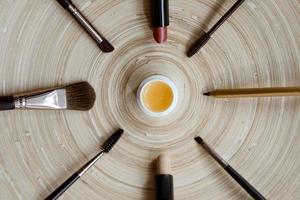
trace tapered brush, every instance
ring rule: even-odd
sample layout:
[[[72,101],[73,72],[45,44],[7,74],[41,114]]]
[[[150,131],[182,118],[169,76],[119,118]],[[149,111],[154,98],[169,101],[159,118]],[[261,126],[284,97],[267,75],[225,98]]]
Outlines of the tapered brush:
[[[220,20],[206,33],[205,33],[192,45],[187,53],[188,58],[189,57],[191,57],[194,55],[209,41],[211,37],[222,25],[242,4],[245,0],[237,0],[235,4],[226,12],[224,16],[222,16]]]
[[[58,3],[71,14],[82,27],[94,40],[97,44],[100,49],[105,53],[112,52],[114,49],[114,47],[103,37],[89,21],[77,8],[73,3],[72,0],[57,0]]]
[[[51,194],[44,200],[53,200],[57,199],[74,183],[94,165],[104,154],[105,153],[109,153],[110,151],[113,147],[118,141],[122,135],[124,131],[121,129],[117,130],[112,136],[110,136],[102,146],[102,151],[99,153],[87,163],[76,172],[70,177],[61,185]]]
[[[86,82],[80,82],[63,87],[59,87],[50,89],[46,89],[41,91],[32,92],[25,95],[20,95],[4,96],[0,97],[0,111],[6,110],[21,109],[40,109],[63,110],[78,110],[83,111],[91,109],[93,106],[95,101],[96,95],[94,90],[90,84]]]
[[[195,139],[209,154],[210,155],[214,158],[225,171],[242,187],[243,187],[244,190],[248,192],[248,194],[252,196],[254,200],[266,200],[266,198],[258,191],[245,179],[233,168],[219,155],[218,155],[216,151],[209,146],[202,138],[198,136]]]

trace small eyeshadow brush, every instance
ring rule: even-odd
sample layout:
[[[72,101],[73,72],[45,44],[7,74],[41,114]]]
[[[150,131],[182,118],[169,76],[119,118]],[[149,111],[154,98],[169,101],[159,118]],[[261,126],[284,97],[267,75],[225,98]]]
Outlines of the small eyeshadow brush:
[[[228,173],[236,182],[240,184],[240,186],[244,188],[248,193],[250,195],[256,200],[266,200],[266,198],[260,193],[246,180],[233,168],[223,159],[207,144],[206,143],[201,137],[196,137],[195,140],[215,159],[224,170],[228,172]]]
[[[245,0],[238,0],[225,14],[207,33],[205,33],[192,45],[187,54],[188,57],[191,57],[197,53],[210,39],[213,33],[218,30],[223,23],[240,7]]]
[[[63,8],[67,10],[77,21],[89,34],[95,41],[100,49],[104,52],[106,53],[108,52],[112,52],[114,49],[114,47],[102,36],[101,35],[96,29],[84,16],[76,7],[71,0],[57,0],[57,2],[59,2]]]
[[[85,111],[91,109],[93,106],[95,101],[96,95],[94,90],[90,84],[86,82],[79,82],[81,83],[72,84],[64,87],[60,87],[46,90],[29,93],[25,95],[4,96],[0,96],[0,111],[18,109],[35,109],[66,110],[78,110]]]
[[[122,135],[124,131],[122,129],[118,129],[112,136],[110,136],[102,146],[102,151],[99,153],[93,158],[88,162],[81,168],[70,177],[62,184],[52,193],[44,200],[55,200],[59,198],[69,187],[73,184],[83,175],[106,153],[109,153],[110,151],[113,147],[118,141]]]

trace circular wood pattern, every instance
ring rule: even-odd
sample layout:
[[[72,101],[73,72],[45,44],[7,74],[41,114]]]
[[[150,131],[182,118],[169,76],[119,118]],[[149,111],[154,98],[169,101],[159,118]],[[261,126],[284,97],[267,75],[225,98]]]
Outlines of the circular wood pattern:
[[[106,155],[86,174],[64,194],[63,199],[154,199],[155,158],[163,151],[169,151],[172,159],[176,199],[246,199],[250,198],[193,139],[195,135],[201,135],[213,148],[263,194],[269,199],[300,199],[300,186],[300,101],[299,97],[221,100],[203,96],[203,92],[214,89],[249,87],[300,86],[300,2],[296,0],[247,0],[243,5],[215,34],[202,51],[190,59],[185,56],[187,49],[197,37],[210,28],[230,7],[236,1],[230,0],[170,0],[170,14],[169,39],[167,44],[159,45],[154,42],[149,25],[149,0],[74,0],[74,2],[117,49],[111,54],[103,54],[94,43],[67,12],[54,0],[0,0],[0,79],[2,95],[59,85],[85,80],[91,83],[96,90],[97,98],[94,108],[88,112],[64,111],[13,111],[0,113],[0,199],[43,199],[90,158],[98,152],[103,141],[119,127],[125,129],[125,134],[110,154]],[[162,74],[172,79],[177,86],[180,94],[178,106],[172,115],[159,119],[146,116],[137,105],[135,92],[142,79],[155,74]]]

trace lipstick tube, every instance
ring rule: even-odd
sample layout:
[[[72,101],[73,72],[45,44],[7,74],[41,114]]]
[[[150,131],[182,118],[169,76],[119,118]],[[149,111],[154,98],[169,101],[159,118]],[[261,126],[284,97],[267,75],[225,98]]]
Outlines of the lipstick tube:
[[[154,38],[158,43],[162,43],[167,41],[167,27],[169,24],[169,0],[151,0],[151,25],[153,28],[153,34]]]

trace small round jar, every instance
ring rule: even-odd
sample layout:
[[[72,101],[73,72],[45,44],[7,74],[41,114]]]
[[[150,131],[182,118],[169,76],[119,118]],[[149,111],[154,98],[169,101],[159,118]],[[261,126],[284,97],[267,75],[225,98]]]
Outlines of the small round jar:
[[[165,116],[171,113],[175,108],[177,104],[178,100],[178,91],[176,86],[172,80],[167,77],[160,75],[154,75],[145,79],[140,85],[137,92],[137,98],[138,104],[145,114],[149,115],[153,117],[160,117]]]

